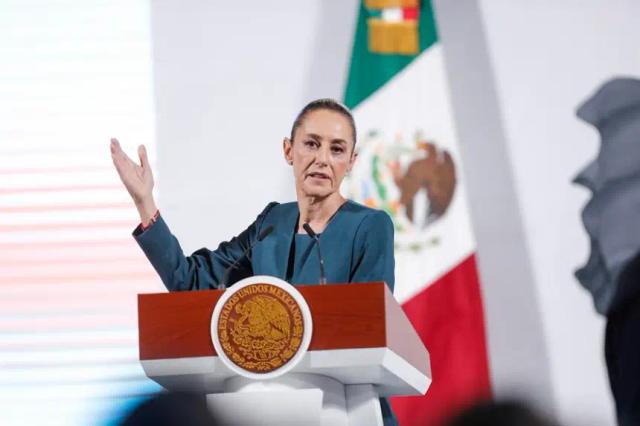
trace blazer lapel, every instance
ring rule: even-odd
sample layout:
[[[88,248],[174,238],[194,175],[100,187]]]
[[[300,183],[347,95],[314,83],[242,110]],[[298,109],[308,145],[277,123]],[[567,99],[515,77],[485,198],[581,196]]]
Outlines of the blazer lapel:
[[[297,203],[288,203],[282,206],[286,208],[286,209],[279,219],[276,228],[278,237],[275,250],[277,278],[286,279],[286,275],[289,262],[289,258],[293,237],[295,233],[299,214]]]

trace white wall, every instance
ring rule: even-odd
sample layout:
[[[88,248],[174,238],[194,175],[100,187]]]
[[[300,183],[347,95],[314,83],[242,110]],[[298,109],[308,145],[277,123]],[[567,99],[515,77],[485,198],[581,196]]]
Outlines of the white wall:
[[[579,285],[572,272],[586,262],[589,243],[578,216],[589,195],[585,190],[569,183],[582,167],[596,155],[599,142],[595,131],[574,117],[575,108],[605,80],[621,74],[640,76],[640,51],[637,43],[640,38],[640,3],[631,1],[592,0],[587,2],[574,0],[546,1],[480,0],[512,168],[541,306],[557,409],[562,420],[594,424],[613,424],[613,414],[603,355],[604,320],[595,313],[590,296]]]
[[[439,33],[443,45],[454,113],[463,161],[464,174],[468,191],[470,213],[477,244],[477,257],[481,283],[492,388],[495,398],[522,399],[551,414],[555,411],[554,391],[550,375],[550,363],[535,280],[515,186],[506,137],[503,129],[494,73],[490,62],[482,15],[476,0],[437,0],[435,4]]]
[[[180,2],[166,0],[153,2],[152,17],[158,148],[158,173],[159,203],[174,232],[179,235],[185,249],[190,251],[205,245],[213,246],[243,230],[271,200],[288,201],[294,196],[290,169],[282,157],[281,145],[299,108],[305,101],[308,91],[307,76],[313,59],[319,1],[305,2],[291,0],[276,2],[214,2],[203,0]]]

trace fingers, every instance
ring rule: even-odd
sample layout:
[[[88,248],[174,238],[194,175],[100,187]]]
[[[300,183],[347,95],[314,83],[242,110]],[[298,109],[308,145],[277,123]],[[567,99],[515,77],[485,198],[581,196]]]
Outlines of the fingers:
[[[122,154],[122,150],[117,139],[111,137],[110,150],[113,162],[117,169],[119,164],[121,160]]]
[[[128,161],[132,162],[131,160],[121,147],[118,140],[115,138],[111,139],[110,149],[114,162]]]
[[[119,150],[121,150],[118,140],[115,138],[111,138],[110,142],[110,150],[112,155],[116,153]]]
[[[120,145],[118,140],[115,138],[111,138],[110,149],[112,156],[113,161],[124,159],[122,158],[128,158],[122,149]]]
[[[143,144],[138,147],[138,154],[140,159],[140,163],[143,168],[145,169],[149,169],[149,163],[146,148]]]
[[[122,179],[124,179],[124,175],[131,172],[132,169],[135,168],[135,164],[127,155],[122,149],[117,139],[113,138],[111,140],[110,149],[113,163],[118,173]]]

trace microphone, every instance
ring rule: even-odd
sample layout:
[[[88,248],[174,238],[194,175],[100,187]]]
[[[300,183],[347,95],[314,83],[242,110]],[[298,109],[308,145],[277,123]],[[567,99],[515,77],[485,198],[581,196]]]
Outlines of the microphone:
[[[327,283],[325,274],[323,258],[321,253],[320,242],[317,234],[313,230],[308,223],[303,223],[303,228],[309,236],[313,238],[316,244],[319,259],[320,271],[320,284],[323,285]]]
[[[242,255],[228,267],[225,270],[221,280],[218,286],[218,289],[223,289],[223,290],[227,288],[227,284],[231,271],[236,268],[238,263],[245,258],[257,243],[260,242],[270,234],[274,228],[272,224],[263,229],[260,233],[255,241],[246,249],[244,251]]]

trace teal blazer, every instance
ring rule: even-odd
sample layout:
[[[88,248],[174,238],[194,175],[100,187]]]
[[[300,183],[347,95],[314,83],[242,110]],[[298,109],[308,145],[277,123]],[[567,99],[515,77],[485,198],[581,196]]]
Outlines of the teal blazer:
[[[292,274],[290,259],[295,255],[293,245],[299,214],[297,203],[270,203],[249,227],[231,240],[221,243],[216,250],[201,248],[186,258],[177,240],[171,233],[162,218],[144,232],[138,226],[133,234],[136,240],[168,289],[174,291],[213,289],[217,287],[226,269],[255,241],[262,230],[271,224],[275,229],[262,241],[257,243],[247,257],[243,258],[230,275],[229,284],[253,275],[271,275],[288,281],[292,284],[315,284],[319,282],[320,270],[316,250],[309,250],[308,256],[302,263],[304,267]],[[385,281],[392,291],[394,284],[393,225],[388,215],[381,211],[369,208],[348,200],[335,214],[319,237],[328,283],[339,283]]]
[[[271,275],[295,284],[318,284],[320,277],[319,260],[314,246],[296,236],[299,213],[297,202],[280,204],[274,202],[269,204],[249,227],[231,240],[222,243],[213,251],[205,248],[199,249],[189,256],[185,256],[177,240],[161,217],[150,227],[143,231],[140,226],[133,231],[134,237],[168,289],[173,291],[216,289],[225,271],[233,262],[240,259],[238,266],[230,275],[228,285],[253,275]],[[384,212],[366,207],[348,200],[339,209],[319,236],[320,245],[324,260],[327,283],[339,283],[385,281],[392,292],[394,284],[394,229],[390,217]],[[398,425],[387,400],[382,397],[380,401],[385,426]],[[275,228],[262,242],[257,242],[247,257],[241,258],[243,252],[254,243],[261,231],[271,225]]]

